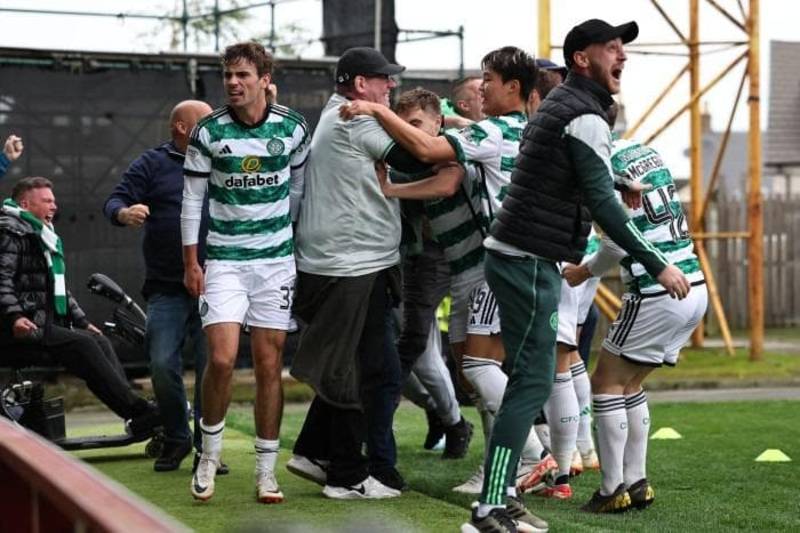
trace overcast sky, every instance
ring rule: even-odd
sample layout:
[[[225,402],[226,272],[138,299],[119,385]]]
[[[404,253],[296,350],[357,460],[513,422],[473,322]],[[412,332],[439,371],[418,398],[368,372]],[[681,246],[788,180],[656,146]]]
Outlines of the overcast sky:
[[[395,0],[396,19],[400,29],[455,30],[462,24],[465,30],[465,63],[467,68],[478,68],[481,57],[489,50],[506,45],[514,45],[537,53],[537,1],[530,0]],[[171,33],[166,24],[147,20],[21,14],[0,12],[0,46],[138,52],[157,52],[169,48]],[[640,24],[639,43],[675,42],[678,38],[648,0],[553,0],[551,30],[554,45],[560,44],[569,28],[585,19],[598,17],[615,24],[634,19]],[[629,123],[636,119],[686,62],[684,57],[664,57],[631,53],[623,76],[622,97],[627,108]],[[768,122],[769,40],[798,40],[796,22],[800,3],[781,0],[761,0],[761,48],[762,126]],[[162,14],[178,8],[182,0],[4,0],[0,6],[36,9]],[[417,43],[398,44],[397,61],[412,69],[439,68],[458,68],[458,39],[448,38]],[[279,29],[291,25],[301,26],[309,39],[320,35],[322,25],[321,0],[295,0],[282,2],[276,9],[276,24]],[[712,128],[724,129],[743,68],[744,61],[702,101],[712,114]],[[654,143],[679,176],[688,174],[688,162],[683,156],[688,137],[688,119],[678,121]],[[701,0],[701,41],[740,41],[746,39],[744,33]],[[688,75],[640,131],[641,136],[647,136],[688,100]],[[711,79],[745,48],[705,54],[701,66],[701,86]],[[238,39],[269,32],[269,8],[255,8],[248,23],[239,28]],[[688,0],[662,0],[661,4],[684,33],[688,36]],[[740,130],[747,130],[746,88],[734,127]],[[736,0],[717,0],[731,13],[742,19]],[[303,57],[318,57],[323,53],[320,45],[309,45],[302,50]],[[214,52],[207,42],[199,50],[192,45],[190,51]],[[661,51],[683,52],[686,47],[668,47]],[[552,58],[563,63],[560,50],[554,49]],[[229,5],[228,0],[220,0],[221,9]],[[241,0],[240,4],[254,3],[258,0]]]

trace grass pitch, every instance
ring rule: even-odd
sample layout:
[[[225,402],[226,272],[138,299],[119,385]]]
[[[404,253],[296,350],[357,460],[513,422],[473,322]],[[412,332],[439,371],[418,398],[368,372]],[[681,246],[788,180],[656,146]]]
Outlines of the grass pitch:
[[[573,480],[574,499],[564,502],[527,497],[528,506],[548,521],[553,531],[800,531],[800,506],[797,502],[800,474],[800,401],[767,401],[706,404],[651,404],[652,431],[671,426],[684,437],[679,440],[650,440],[648,476],[656,491],[656,502],[650,509],[621,515],[588,516],[578,510],[600,483],[598,473],[588,473]],[[205,504],[192,501],[189,491],[191,461],[187,459],[178,472],[153,473],[152,460],[142,457],[142,445],[121,449],[84,451],[77,454],[95,467],[197,531],[392,531],[455,532],[467,517],[471,498],[451,492],[450,488],[468,478],[477,466],[483,450],[474,409],[466,408],[465,413],[476,425],[476,436],[466,460],[442,462],[437,453],[423,450],[421,445],[426,429],[423,411],[404,403],[397,412],[395,427],[399,450],[399,467],[412,489],[395,500],[340,502],[323,498],[319,487],[289,474],[284,467],[305,413],[304,406],[287,406],[283,427],[282,451],[278,476],[287,501],[281,505],[262,506],[255,501],[253,478],[252,417],[248,408],[234,408],[229,415],[225,438],[224,460],[232,467],[231,475],[217,478],[217,491],[213,499]],[[779,448],[794,460],[788,463],[757,463],[753,460],[766,448]]]

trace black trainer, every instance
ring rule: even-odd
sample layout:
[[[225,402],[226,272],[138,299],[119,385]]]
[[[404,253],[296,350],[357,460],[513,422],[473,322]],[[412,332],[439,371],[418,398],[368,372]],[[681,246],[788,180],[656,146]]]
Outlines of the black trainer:
[[[424,449],[429,450],[433,449],[445,434],[445,427],[441,420],[435,412],[430,410],[426,410],[426,416],[428,424],[428,431],[423,445]]]
[[[473,425],[462,417],[459,422],[445,429],[445,448],[442,454],[442,459],[459,459],[464,457],[468,450],[473,434]]]
[[[165,441],[160,455],[156,460],[154,464],[154,470],[158,472],[173,471],[178,469],[182,461],[192,450],[192,440],[185,440],[183,441]]]
[[[506,503],[506,510],[509,516],[517,522],[517,524],[523,523],[528,525],[531,533],[536,532],[542,533],[547,532],[549,527],[547,522],[534,514],[527,509],[521,497],[517,496],[508,496]]]
[[[632,506],[637,509],[644,509],[653,503],[655,496],[653,488],[649,483],[646,478],[643,478],[634,483],[627,489],[629,494]]]
[[[581,511],[593,513],[622,513],[631,509],[631,498],[624,484],[620,484],[614,492],[610,495],[602,495],[598,489],[589,501],[581,507]]]
[[[147,402],[147,406],[136,416],[126,422],[125,427],[126,433],[137,438],[146,438],[154,434],[157,429],[162,426],[162,423],[159,410],[155,403],[151,402]]]
[[[473,508],[470,521],[462,525],[461,532],[496,533],[517,533],[518,529],[516,523],[510,516],[505,508],[500,507],[492,509],[485,517],[477,517],[478,506]]]
[[[216,473],[218,475],[227,475],[230,470],[227,464],[221,461]],[[195,452],[193,463],[192,471],[193,475],[196,471],[199,463],[200,457],[200,452]]]

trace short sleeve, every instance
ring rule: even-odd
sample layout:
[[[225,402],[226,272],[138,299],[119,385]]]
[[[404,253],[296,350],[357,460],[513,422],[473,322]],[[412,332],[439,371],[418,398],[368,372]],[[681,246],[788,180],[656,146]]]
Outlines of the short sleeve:
[[[195,126],[190,136],[189,145],[188,143],[184,164],[184,175],[187,177],[208,178],[211,174],[212,164],[211,158],[212,154],[210,147],[210,137],[208,132],[204,127]]]
[[[502,144],[502,133],[499,128],[486,119],[468,126],[460,130],[449,130],[444,134],[455,150],[458,162],[465,163],[469,161],[484,163],[499,158]]]
[[[366,153],[374,160],[383,160],[391,148],[395,145],[395,141],[389,135],[376,119],[370,117],[354,118],[351,133],[351,139],[353,146],[362,150]]]
[[[292,169],[295,169],[304,166],[308,156],[311,137],[309,134],[307,125],[305,121],[303,121],[298,123],[293,132],[292,139],[292,149],[290,153],[290,165]]]

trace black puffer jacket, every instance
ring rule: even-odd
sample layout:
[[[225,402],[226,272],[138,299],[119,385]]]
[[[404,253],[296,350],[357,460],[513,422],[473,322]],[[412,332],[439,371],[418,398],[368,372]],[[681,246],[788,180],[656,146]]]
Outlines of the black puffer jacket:
[[[45,258],[40,238],[33,228],[26,222],[5,212],[0,209],[0,343],[12,340],[12,326],[17,319],[24,316],[41,328],[53,323],[63,326],[73,325],[80,328],[86,328],[89,323],[83,311],[72,296],[68,293],[68,310],[67,317],[54,317],[53,284]]]
[[[543,102],[525,130],[507,194],[491,228],[491,234],[499,240],[536,255],[556,261],[568,261],[576,264],[580,263],[586,245],[592,218],[584,203],[577,173],[567,146],[565,128],[573,119],[586,114],[595,114],[606,120],[606,109],[613,101],[608,91],[590,79],[570,73],[564,83],[552,91]]]

